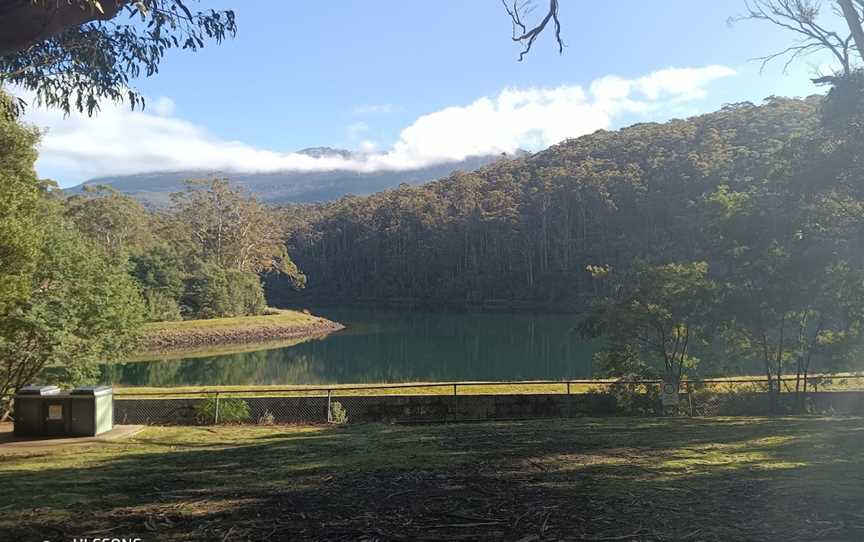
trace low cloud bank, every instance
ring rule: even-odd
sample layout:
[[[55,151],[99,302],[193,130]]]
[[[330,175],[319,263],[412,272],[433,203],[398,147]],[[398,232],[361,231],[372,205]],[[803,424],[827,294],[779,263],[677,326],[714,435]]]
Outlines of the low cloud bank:
[[[704,98],[711,81],[734,75],[735,71],[726,66],[712,65],[698,68],[666,68],[632,80],[612,75],[593,81],[586,89],[579,85],[564,85],[553,88],[507,88],[492,96],[484,96],[466,105],[449,107],[420,117],[402,131],[398,139],[388,150],[376,152],[376,142],[364,141],[360,150],[348,156],[311,156],[299,153],[282,153],[258,148],[244,142],[219,139],[202,127],[177,117],[173,101],[166,97],[157,98],[146,111],[131,111],[123,105],[106,104],[100,114],[93,118],[75,114],[65,118],[60,112],[30,107],[26,120],[48,130],[41,145],[38,167],[64,173],[61,181],[79,181],[94,177],[156,171],[201,169],[249,172],[350,170],[360,172],[412,169],[464,159],[469,156],[512,153],[519,149],[537,150],[567,139],[611,127],[616,117],[628,114],[649,114],[670,109],[682,103]],[[383,112],[385,106],[360,106],[357,110]],[[367,123],[357,123],[348,128],[358,132],[367,130]]]

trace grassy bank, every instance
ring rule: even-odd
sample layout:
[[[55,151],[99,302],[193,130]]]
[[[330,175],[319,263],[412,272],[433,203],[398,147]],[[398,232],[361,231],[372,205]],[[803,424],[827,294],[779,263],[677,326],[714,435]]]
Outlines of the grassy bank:
[[[255,328],[263,326],[298,326],[305,325],[319,321],[319,317],[299,311],[276,309],[268,309],[268,313],[263,315],[195,320],[160,322],[149,323],[144,325],[144,332],[150,334],[179,332],[203,330],[218,330]]]
[[[151,359],[155,357],[166,359],[165,354],[213,354],[219,347],[224,353],[263,348],[267,345],[290,345],[310,338],[319,337],[343,328],[340,324],[308,313],[290,310],[268,309],[267,314],[252,316],[169,322],[148,323],[143,326],[140,350],[131,356],[129,360]]]
[[[1,540],[38,540],[102,534],[160,540],[368,539],[391,540],[779,540],[859,540],[864,538],[864,518],[859,507],[864,495],[864,418],[798,418],[658,419],[611,418],[420,426],[363,425],[340,427],[151,427],[128,441],[64,450],[40,450],[38,455],[0,456],[0,483],[4,488],[0,532]]]

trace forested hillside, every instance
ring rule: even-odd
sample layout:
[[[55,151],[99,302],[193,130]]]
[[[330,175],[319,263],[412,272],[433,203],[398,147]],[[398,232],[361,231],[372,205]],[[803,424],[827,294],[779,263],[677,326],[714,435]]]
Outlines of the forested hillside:
[[[586,269],[588,265],[622,266],[640,256],[659,261],[712,259],[713,235],[706,231],[711,196],[722,186],[732,192],[746,192],[765,180],[779,165],[777,154],[790,140],[818,129],[821,97],[802,99],[771,98],[759,106],[748,103],[732,104],[716,112],[684,120],[636,125],[617,131],[601,131],[562,143],[527,158],[502,161],[471,173],[458,173],[423,186],[407,186],[366,197],[348,197],[328,204],[288,206],[283,213],[291,234],[289,252],[310,280],[303,294],[284,288],[280,281],[270,281],[270,296],[282,302],[407,302],[421,304],[534,305],[572,309],[585,308],[598,287]]]

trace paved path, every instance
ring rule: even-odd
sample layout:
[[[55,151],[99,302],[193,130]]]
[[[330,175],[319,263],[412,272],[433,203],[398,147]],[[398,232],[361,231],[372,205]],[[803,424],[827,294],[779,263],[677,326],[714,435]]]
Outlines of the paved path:
[[[96,444],[108,442],[131,436],[141,431],[146,426],[140,425],[116,425],[112,430],[95,437],[72,437],[68,438],[56,437],[16,437],[13,432],[13,423],[0,423],[0,456],[5,454],[40,451],[45,451],[61,447],[88,444]]]

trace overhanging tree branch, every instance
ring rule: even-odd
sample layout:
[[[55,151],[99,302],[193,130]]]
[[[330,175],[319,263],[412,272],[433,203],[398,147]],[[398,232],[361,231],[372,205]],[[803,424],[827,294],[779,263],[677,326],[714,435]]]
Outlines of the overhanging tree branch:
[[[547,12],[536,26],[528,28],[523,19],[534,10],[535,6],[530,0],[513,0],[510,5],[507,0],[502,0],[502,4],[510,17],[513,26],[512,41],[522,43],[524,48],[520,53],[518,61],[522,61],[527,53],[529,53],[536,39],[541,35],[551,21],[554,27],[555,38],[558,45],[559,54],[563,52],[564,45],[561,35],[561,26],[559,18],[559,0],[550,0]]]
[[[101,100],[126,101],[133,107],[143,106],[142,96],[131,87],[131,80],[141,75],[150,76],[157,73],[161,60],[169,49],[199,50],[209,41],[219,42],[236,34],[234,12],[210,10],[191,12],[181,0],[0,0],[0,84],[13,84],[32,92],[39,103],[68,112],[75,110],[92,114],[97,111]]]
[[[131,0],[84,0],[64,1],[0,0],[0,55],[3,56],[21,51],[73,27],[77,27],[89,22],[110,20],[117,16],[124,5],[131,4]]]
[[[827,51],[839,62],[843,75],[848,75],[856,68],[853,64],[853,55],[857,52],[858,57],[864,59],[864,31],[862,27],[864,0],[830,0],[833,13],[844,20],[847,28],[834,30],[820,20],[820,9],[823,3],[819,0],[751,0],[745,2],[747,12],[743,15],[729,18],[730,23],[746,20],[765,21],[797,35],[799,40],[794,44],[778,52],[755,58],[762,62],[762,69],[772,60],[782,57],[788,57],[783,70],[788,69],[789,65],[802,56],[820,51]],[[814,79],[816,83],[831,82],[835,78],[831,75]]]

